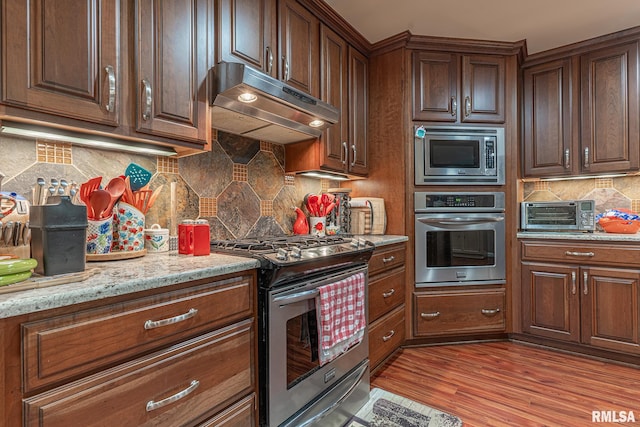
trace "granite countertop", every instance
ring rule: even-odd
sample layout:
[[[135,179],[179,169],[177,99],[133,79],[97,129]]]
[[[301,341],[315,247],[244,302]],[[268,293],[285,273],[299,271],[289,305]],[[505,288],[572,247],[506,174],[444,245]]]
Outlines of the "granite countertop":
[[[194,256],[180,255],[175,251],[164,253],[152,253],[136,259],[102,262],[87,262],[85,271],[92,270],[96,273],[84,281],[36,289],[0,294],[0,318],[4,318],[96,300],[141,291],[169,286],[189,281],[207,278],[259,268],[259,262],[255,259],[218,254],[211,254],[207,256]]]
[[[545,239],[562,240],[596,241],[640,243],[640,233],[630,234],[624,234],[600,232],[586,233],[588,232],[536,232],[527,231],[525,232],[517,232],[517,238]]]
[[[99,262],[86,262],[86,271],[90,270],[95,273],[84,281],[41,288],[0,294],[0,318],[4,318],[76,304],[141,291],[160,288],[194,280],[203,279],[255,269],[259,267],[259,262],[254,259],[215,253],[205,256],[196,256],[180,255],[175,251],[164,253],[150,253],[142,257],[126,260]],[[364,235],[356,236],[370,241],[377,247],[407,241],[407,236],[395,235]]]

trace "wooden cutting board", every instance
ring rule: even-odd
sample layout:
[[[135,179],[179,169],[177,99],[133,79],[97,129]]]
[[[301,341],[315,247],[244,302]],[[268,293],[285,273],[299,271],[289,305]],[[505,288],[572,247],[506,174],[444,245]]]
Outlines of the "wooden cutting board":
[[[89,268],[82,272],[70,273],[52,276],[44,276],[36,275],[24,281],[0,287],[0,294],[22,291],[32,289],[43,288],[58,285],[84,281],[98,272],[99,268]]]

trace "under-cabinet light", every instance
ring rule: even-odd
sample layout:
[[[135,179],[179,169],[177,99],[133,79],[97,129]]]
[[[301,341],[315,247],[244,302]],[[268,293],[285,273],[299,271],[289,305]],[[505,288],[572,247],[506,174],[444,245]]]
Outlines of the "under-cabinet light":
[[[20,123],[13,123],[3,122],[0,128],[0,132],[7,135],[11,135],[45,139],[69,143],[75,145],[85,146],[99,149],[121,151],[162,156],[173,156],[178,155],[173,148],[159,146],[133,141],[120,141],[112,139],[97,137],[88,138],[88,136],[80,133],[52,128],[43,128],[39,126]]]
[[[300,173],[300,175],[314,178],[326,179],[338,181],[347,181],[350,179],[347,177],[342,175],[329,173],[327,172],[319,172],[312,171],[308,172],[304,172]]]
[[[637,173],[619,173],[615,174],[590,175],[578,176],[564,177],[542,178],[536,179],[532,181],[551,182],[556,181],[579,180],[601,178],[612,178],[637,175]],[[530,180],[525,179],[524,182],[528,182]]]

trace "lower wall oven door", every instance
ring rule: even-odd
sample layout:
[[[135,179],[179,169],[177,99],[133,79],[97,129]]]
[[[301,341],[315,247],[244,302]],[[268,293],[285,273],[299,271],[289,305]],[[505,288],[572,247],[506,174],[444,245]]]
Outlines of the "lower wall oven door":
[[[268,291],[268,341],[267,412],[268,426],[288,425],[292,426],[309,425],[327,426],[342,425],[348,418],[343,417],[350,412],[349,407],[361,406],[368,400],[369,380],[368,357],[368,334],[366,330],[363,339],[337,358],[321,366],[317,356],[318,335],[315,321],[317,288],[349,277],[355,274],[364,273],[366,290],[367,267],[363,266],[332,276],[309,280],[293,285]]]
[[[415,276],[416,286],[428,286],[433,283],[458,283],[470,284],[474,282],[505,280],[505,213],[495,213],[455,213],[415,214]]]

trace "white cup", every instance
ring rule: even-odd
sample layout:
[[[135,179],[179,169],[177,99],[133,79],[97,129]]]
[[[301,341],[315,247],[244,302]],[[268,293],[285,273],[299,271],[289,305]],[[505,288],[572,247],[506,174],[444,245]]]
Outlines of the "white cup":
[[[310,228],[310,234],[316,236],[320,237],[324,237],[326,232],[325,227],[326,229],[326,217],[313,217],[313,216],[309,218]]]
[[[150,228],[144,230],[145,234],[145,247],[148,252],[167,252],[169,249],[169,230],[161,228],[159,224],[153,224]]]

